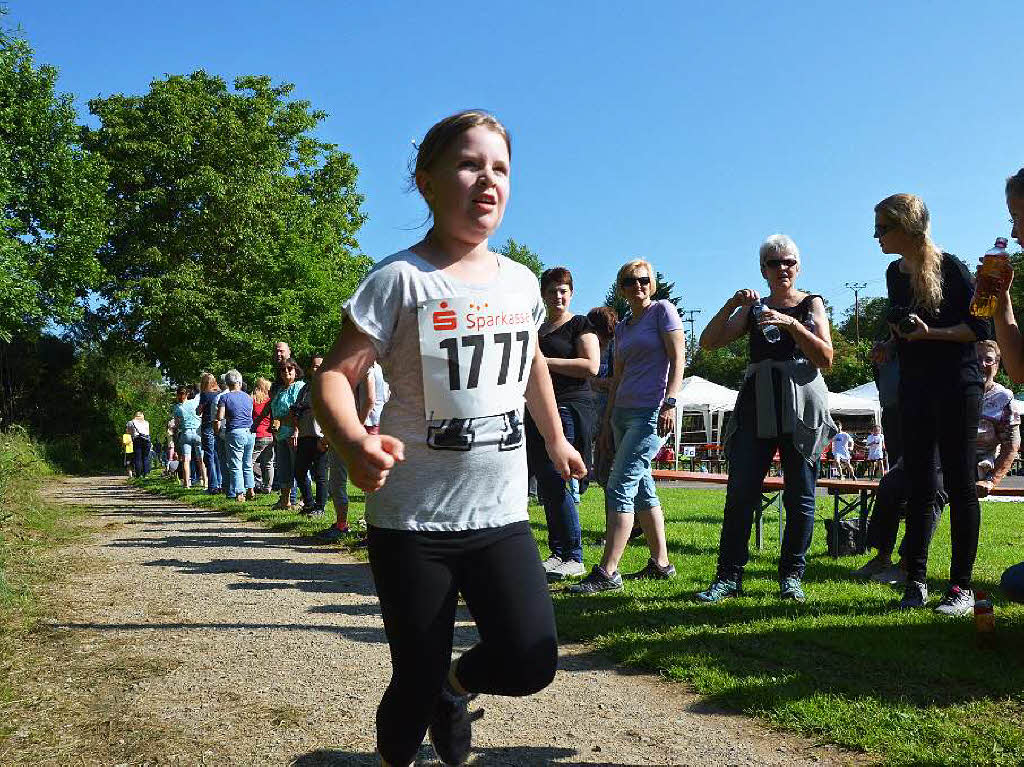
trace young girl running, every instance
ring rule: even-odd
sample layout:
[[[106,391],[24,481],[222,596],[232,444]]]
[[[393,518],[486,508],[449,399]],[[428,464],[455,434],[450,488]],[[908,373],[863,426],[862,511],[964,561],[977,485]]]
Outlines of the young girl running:
[[[526,268],[488,249],[488,238],[501,223],[510,188],[510,142],[505,127],[490,114],[468,110],[448,117],[431,128],[418,149],[413,180],[435,219],[424,240],[379,262],[345,305],[346,322],[318,377],[313,400],[319,424],[348,465],[351,482],[367,492],[368,551],[392,658],[393,676],[377,711],[377,746],[383,764],[404,767],[412,762],[427,730],[442,762],[462,764],[470,752],[469,700],[478,693],[523,696],[542,690],[554,678],[558,641],[546,579],[528,521],[523,396],[555,466],[566,479],[586,473],[582,459],[563,435],[546,362],[536,351],[537,328],[546,316],[536,277]],[[392,393],[377,435],[367,433],[357,413],[353,391],[375,359],[381,362]],[[452,636],[459,592],[479,627],[480,642],[452,663]]]

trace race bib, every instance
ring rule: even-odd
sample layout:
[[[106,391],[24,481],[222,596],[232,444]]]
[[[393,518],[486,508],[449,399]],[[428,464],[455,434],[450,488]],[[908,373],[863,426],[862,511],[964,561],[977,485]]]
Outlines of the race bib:
[[[529,301],[524,295],[488,295],[471,298],[450,298],[428,301],[418,307],[418,318],[425,412],[427,421],[476,418],[501,414],[521,407],[532,362],[536,331]]]

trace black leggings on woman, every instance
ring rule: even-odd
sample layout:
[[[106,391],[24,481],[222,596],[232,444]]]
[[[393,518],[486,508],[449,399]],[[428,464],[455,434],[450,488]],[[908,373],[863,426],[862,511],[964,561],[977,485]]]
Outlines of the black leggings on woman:
[[[460,657],[455,677],[468,692],[516,696],[531,695],[552,682],[557,665],[557,640],[552,604],[545,576],[528,522],[523,521],[496,528],[451,532],[393,530],[370,526],[368,533],[368,551],[392,659],[392,679],[377,710],[377,743],[380,756],[392,765],[410,764],[422,742],[450,667],[457,600],[460,591],[478,628],[480,641]]]
[[[903,459],[909,485],[906,530],[903,547],[909,580],[924,582],[926,578],[928,550],[934,526],[934,501],[938,485],[935,458],[937,445],[947,494],[949,498],[952,550],[949,584],[970,588],[980,529],[980,507],[977,495],[976,443],[982,396],[981,384],[962,384],[955,380],[947,383],[936,379],[916,387],[905,380],[900,389],[900,409],[903,443]]]

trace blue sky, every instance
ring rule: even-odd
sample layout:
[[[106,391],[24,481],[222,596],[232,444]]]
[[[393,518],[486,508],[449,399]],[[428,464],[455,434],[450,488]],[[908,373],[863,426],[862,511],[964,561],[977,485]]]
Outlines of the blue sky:
[[[886,260],[871,237],[873,204],[892,192],[920,193],[932,211],[935,240],[970,263],[1010,230],[1001,190],[1004,178],[1024,164],[1024,84],[1014,51],[1024,26],[1024,2],[736,2],[557,2],[479,3],[214,1],[163,3],[50,0],[13,1],[6,21],[21,25],[41,61],[60,68],[60,88],[74,93],[81,107],[94,95],[144,92],[152,78],[203,68],[222,75],[261,74],[296,84],[295,95],[329,112],[319,134],[354,155],[369,219],[358,236],[363,251],[378,259],[419,239],[425,208],[403,183],[412,145],[436,119],[464,107],[484,107],[498,114],[513,132],[513,189],[509,211],[493,245],[512,237],[537,251],[547,265],[568,265],[575,274],[577,312],[599,304],[620,263],[644,256],[676,282],[685,306],[702,309],[699,328],[736,288],[764,286],[757,267],[757,246],[766,235],[783,231],[796,239],[805,258],[799,286],[823,294],[840,312],[853,302],[844,282],[868,282],[867,295],[883,295]]]

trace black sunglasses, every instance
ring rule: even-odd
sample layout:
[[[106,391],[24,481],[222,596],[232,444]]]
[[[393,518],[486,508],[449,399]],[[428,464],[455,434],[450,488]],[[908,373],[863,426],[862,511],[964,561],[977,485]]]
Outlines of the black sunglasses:
[[[798,261],[795,259],[766,259],[763,265],[766,267],[779,268],[784,266],[788,268],[798,265]]]
[[[643,286],[647,286],[650,284],[651,280],[649,276],[638,277],[634,277],[624,277],[619,280],[619,287],[626,288],[633,286],[635,284]]]

